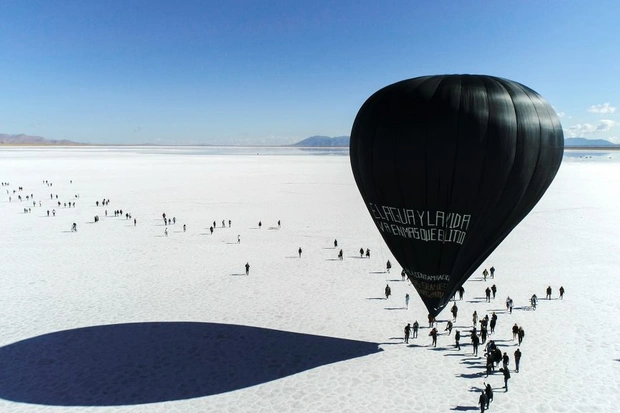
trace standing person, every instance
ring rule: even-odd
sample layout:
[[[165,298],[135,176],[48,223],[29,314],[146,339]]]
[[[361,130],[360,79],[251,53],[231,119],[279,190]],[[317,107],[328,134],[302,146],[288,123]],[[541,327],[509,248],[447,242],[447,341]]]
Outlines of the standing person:
[[[494,279],[495,269],[493,266],[490,269],[490,278],[493,279]]]
[[[407,293],[405,296],[405,301],[406,309],[408,309],[410,298],[409,294]]]
[[[401,280],[404,281],[405,281],[406,277],[406,274],[404,268],[401,272]]]
[[[480,336],[482,345],[483,344],[486,342],[488,331],[486,325],[482,325],[480,331]]]
[[[409,323],[405,326],[404,331],[404,342],[407,343],[408,343],[411,330],[411,327]]]
[[[456,322],[458,312],[458,308],[456,304],[457,303],[454,303],[451,309],[451,312],[453,316],[453,321]]]
[[[563,299],[563,296],[565,291],[562,285],[559,289],[560,297],[560,299]]]
[[[518,349],[514,352],[515,368],[515,372],[518,373],[519,373],[519,369],[521,356],[522,354],[519,348],[516,348]]]
[[[366,251],[365,256],[366,254],[366,258],[370,258],[370,251],[367,247]]]
[[[413,338],[417,338],[418,336],[419,324],[417,320],[413,323]]]
[[[485,409],[487,406],[488,401],[485,390],[483,389],[479,397],[478,405],[480,406],[480,412],[483,413],[484,413]]]
[[[240,243],[240,235],[238,235],[237,242],[239,245]]]
[[[302,253],[302,249],[303,248],[299,247],[298,252],[299,258],[301,258]]]
[[[487,383],[485,387],[485,392],[487,396],[487,409],[489,408],[489,404],[492,400],[493,402],[493,391],[491,385]]]
[[[486,302],[490,302],[491,298],[491,290],[488,286],[485,291],[486,301]]]
[[[137,220],[135,217],[133,220],[134,226],[138,225],[137,224]]]
[[[212,235],[214,231],[214,227],[212,226],[208,229],[210,229],[210,234]]]
[[[492,298],[495,299],[497,290],[497,288],[495,284],[493,284],[491,288],[492,294]]]
[[[184,224],[183,227],[183,232],[186,232],[186,224]]]
[[[338,255],[338,258],[341,260],[343,260],[343,251],[341,248]]]
[[[385,291],[384,289],[386,299],[388,299],[391,294],[391,287],[390,289],[389,284],[386,284]]]
[[[552,289],[549,285],[546,290],[546,299],[550,300],[551,298],[552,293]]]
[[[438,332],[436,328],[433,328],[429,334],[432,338],[432,346],[435,347],[437,346],[437,336]]]
[[[478,320],[477,310],[476,312],[475,310],[472,316],[473,326],[476,327]]]
[[[511,299],[508,295],[507,298],[505,302],[506,310],[509,310],[509,304]]]
[[[493,312],[491,318],[489,325],[490,327],[490,333],[492,334],[494,333],[497,321],[497,316],[495,312]]]
[[[517,336],[518,338],[518,345],[520,346],[523,340],[524,336],[524,331],[523,327],[519,327]]]
[[[517,337],[519,330],[519,328],[516,322],[512,327],[512,340],[515,340]]]
[[[388,274],[389,273],[392,266],[390,261],[388,260],[386,264],[386,268]]]
[[[444,331],[448,331],[448,335],[450,335],[453,328],[453,323],[449,320],[448,319],[446,327]]]
[[[428,327],[430,328],[434,326],[436,321],[435,317],[433,317],[429,312],[428,317]]]
[[[168,236],[168,230],[166,227],[164,232],[166,237]]]
[[[260,220],[258,224],[259,229],[263,228],[262,227],[262,223]]]
[[[461,288],[460,286],[458,290],[459,296],[459,300],[462,300],[463,299],[464,291],[465,291],[463,286],[461,286]]]
[[[500,368],[500,371],[502,371],[504,379],[505,386],[505,390],[507,393],[508,389],[508,380],[511,378],[510,373],[508,368]]]
[[[282,227],[281,226],[281,222],[279,219],[278,221],[277,225],[278,223],[278,228]]]
[[[514,305],[513,299],[510,299],[508,305],[509,309],[509,313],[512,314],[513,309]]]
[[[231,227],[231,220],[228,220],[229,228]]]
[[[249,275],[250,266],[249,263],[246,262],[245,267],[246,276],[247,275]]]
[[[480,340],[477,334],[476,333],[475,328],[471,336],[472,345],[473,349],[473,353],[472,354],[476,356],[478,355],[478,349],[480,342]]]
[[[509,361],[509,357],[506,352],[504,352],[502,358],[503,368],[506,369],[508,368]]]
[[[337,248],[338,246],[338,242],[336,238],[334,241],[334,248]]]
[[[485,353],[486,357],[486,377],[487,377],[492,373],[494,365],[493,356],[490,352],[487,352]]]
[[[532,310],[536,310],[537,302],[537,298],[536,294],[533,294],[530,300]]]
[[[360,258],[362,258],[364,254],[364,249],[362,248],[361,247],[359,251],[360,253]]]
[[[488,270],[485,268],[483,272],[483,280],[486,282],[488,274],[489,274]]]
[[[455,347],[459,350],[461,349],[460,344],[460,331],[457,330],[455,333]]]

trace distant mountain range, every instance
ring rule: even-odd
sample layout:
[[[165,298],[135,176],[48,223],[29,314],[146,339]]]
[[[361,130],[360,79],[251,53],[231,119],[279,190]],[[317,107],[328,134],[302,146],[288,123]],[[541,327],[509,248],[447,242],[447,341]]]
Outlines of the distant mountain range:
[[[42,137],[22,134],[11,135],[7,134],[0,134],[0,145],[49,145],[53,146],[72,145],[89,145],[68,140],[49,140]],[[348,147],[350,139],[348,136],[331,137],[325,136],[313,136],[288,146],[299,147]],[[609,141],[602,139],[570,138],[565,138],[565,148],[620,148],[620,144],[615,144]]]
[[[9,145],[82,145],[82,144],[68,140],[49,140],[42,137],[36,136],[31,136],[23,134],[12,135],[6,134],[0,134],[0,144]]]
[[[322,136],[312,136],[290,146],[301,147],[348,147],[350,138],[347,136],[334,137]]]
[[[291,146],[302,147],[349,147],[349,136],[344,136],[331,138],[326,136],[314,136],[303,140]],[[565,138],[564,142],[566,148],[581,148],[604,147],[620,147],[619,145],[603,139],[570,138]]]

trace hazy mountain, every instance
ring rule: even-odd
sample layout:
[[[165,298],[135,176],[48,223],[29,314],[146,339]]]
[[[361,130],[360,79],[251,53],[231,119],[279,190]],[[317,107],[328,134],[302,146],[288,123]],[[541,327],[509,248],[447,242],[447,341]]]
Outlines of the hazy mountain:
[[[27,145],[80,145],[79,143],[67,140],[49,140],[42,137],[37,136],[33,136],[22,134],[13,135],[5,134],[0,134],[0,144]]]
[[[347,136],[336,137],[318,136],[313,136],[292,145],[298,147],[349,147],[349,137]],[[620,146],[609,141],[602,139],[570,138],[565,138],[565,147],[569,148],[574,147],[620,147]]]
[[[349,137],[347,136],[334,137],[320,136],[312,136],[290,146],[303,147],[349,147]]]
[[[620,145],[618,145],[603,139],[597,139],[575,138],[565,138],[564,143],[565,141],[565,147],[620,147]]]

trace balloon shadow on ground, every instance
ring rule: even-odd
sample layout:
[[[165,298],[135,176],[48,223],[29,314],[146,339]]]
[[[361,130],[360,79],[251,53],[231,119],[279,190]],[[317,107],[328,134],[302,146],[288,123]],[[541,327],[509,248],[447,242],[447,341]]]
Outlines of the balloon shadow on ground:
[[[229,392],[275,380],[324,365],[373,354],[382,351],[375,343],[237,325],[189,322],[151,322],[94,326],[51,333],[27,339],[0,348],[0,397],[10,401],[33,404],[59,406],[110,406],[131,405],[197,398]]]

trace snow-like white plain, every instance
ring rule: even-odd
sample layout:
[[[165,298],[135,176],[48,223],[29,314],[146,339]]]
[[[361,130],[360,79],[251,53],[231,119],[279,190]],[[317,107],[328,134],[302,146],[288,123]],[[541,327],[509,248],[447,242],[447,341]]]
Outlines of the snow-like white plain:
[[[486,381],[496,390],[491,412],[617,412],[620,404],[620,278],[620,153],[567,153],[558,175],[542,200],[466,283],[455,328],[463,333],[461,352],[443,329],[450,316],[446,309],[438,318],[439,346],[431,348],[426,310],[409,282],[401,281],[399,265],[385,274],[386,260],[396,263],[371,220],[353,180],[348,156],[319,154],[290,149],[120,148],[58,148],[12,147],[0,149],[0,181],[9,183],[0,193],[0,412],[426,412],[477,411],[478,391]],[[525,329],[520,373],[513,373],[506,393],[500,372],[485,378],[484,357],[473,357],[467,336],[474,310],[481,316],[496,311],[499,317],[494,340],[512,359],[516,346],[510,329],[515,322]],[[403,327],[417,319],[422,326],[419,337],[403,344]],[[549,284],[553,289],[553,300],[540,300],[537,311],[529,309],[529,298],[534,292],[542,299]],[[484,303],[484,289],[495,282],[499,293],[492,303]],[[483,282],[481,272],[492,265],[497,269],[495,279]],[[515,311],[508,315],[503,304],[508,295],[515,300]],[[371,259],[359,259],[359,247],[371,249]],[[394,294],[386,301],[382,292],[388,282]],[[176,224],[165,226],[161,214],[176,218]],[[558,300],[558,287],[566,288],[565,299]],[[409,309],[404,308],[405,293],[412,295]],[[57,202],[75,202],[75,207],[58,206]],[[113,216],[118,209],[133,219]],[[344,260],[337,260],[338,249],[344,249]],[[95,206],[104,199],[110,199],[108,206]],[[250,275],[245,275],[244,263],[250,263]]]

